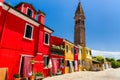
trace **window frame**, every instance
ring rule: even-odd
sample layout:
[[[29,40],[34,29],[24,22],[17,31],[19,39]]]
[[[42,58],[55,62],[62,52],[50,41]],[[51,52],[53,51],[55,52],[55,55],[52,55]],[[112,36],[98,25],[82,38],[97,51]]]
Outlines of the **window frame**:
[[[25,25],[24,36],[25,39],[32,40],[33,39],[33,35],[34,27],[31,25],[27,23]],[[32,29],[31,34],[31,38],[29,38],[25,36],[26,35],[26,31],[28,24]]]
[[[50,34],[46,32],[44,34],[44,43],[45,45],[49,45],[50,43]],[[48,36],[48,43],[45,43],[45,37],[46,33]]]
[[[67,45],[66,45],[66,52],[67,54],[69,50],[69,46]]]
[[[44,68],[48,68],[50,57],[47,55],[46,55],[42,58],[46,58],[44,57],[48,58],[48,62],[47,62],[45,66],[45,59],[44,62]]]
[[[27,7],[26,12],[26,15],[30,17],[33,18],[33,14],[34,12],[31,8]],[[30,16],[27,14],[28,13],[28,9],[32,11],[32,15]]]

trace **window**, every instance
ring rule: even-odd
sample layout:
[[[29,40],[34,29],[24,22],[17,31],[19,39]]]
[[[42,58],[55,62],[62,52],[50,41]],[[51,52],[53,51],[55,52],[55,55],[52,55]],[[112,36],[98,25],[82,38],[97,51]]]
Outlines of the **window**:
[[[76,54],[76,48],[74,48],[74,54]]]
[[[66,51],[68,54],[68,45],[66,45]]]
[[[45,33],[44,43],[47,44],[49,44],[49,34],[47,33]]]
[[[84,25],[84,21],[82,21],[83,26]]]
[[[64,59],[60,59],[60,66],[63,67],[64,65]]]
[[[44,67],[47,67],[49,63],[49,58],[50,57],[46,56],[44,58]]]
[[[30,17],[32,17],[32,10],[28,8],[27,11],[27,15]]]
[[[24,37],[28,39],[32,39],[33,27],[29,26],[31,25],[26,25],[25,30]]]
[[[92,55],[91,50],[90,51],[90,55]]]
[[[71,46],[71,51],[74,55],[74,51],[72,50],[74,50]]]
[[[84,61],[82,59],[82,66],[84,66]]]
[[[72,62],[73,66],[75,66],[75,62],[73,60]]]
[[[80,59],[79,61],[78,59],[78,65],[82,64],[81,63]]]
[[[88,50],[86,50],[86,54],[88,54]]]
[[[69,67],[70,65],[69,61],[67,59],[66,64],[66,66]]]
[[[78,25],[80,22],[80,20],[78,20]]]
[[[77,21],[75,21],[75,24],[77,24]]]

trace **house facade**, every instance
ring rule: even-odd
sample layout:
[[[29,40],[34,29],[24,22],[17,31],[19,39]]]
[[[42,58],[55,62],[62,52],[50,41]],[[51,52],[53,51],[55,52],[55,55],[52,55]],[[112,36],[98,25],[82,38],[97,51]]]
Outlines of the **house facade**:
[[[1,0],[0,5],[0,68],[4,68],[7,70],[8,74],[8,80],[12,80],[14,74],[20,74],[21,77],[25,77],[26,78],[32,75],[32,73],[40,72],[44,74],[44,77],[50,76],[51,72],[54,75],[58,74],[58,72],[62,72],[59,74],[69,73],[84,70],[84,69],[89,70],[92,62],[91,53],[90,49],[86,48],[85,45],[85,38],[84,40],[85,35],[85,33],[83,37],[80,33],[74,38],[78,38],[77,36],[81,35],[82,37],[82,43],[79,37],[79,40],[75,39],[75,44],[65,39],[60,38],[55,36],[51,36],[53,31],[53,30],[46,26],[45,23],[45,13],[39,10],[36,10],[31,4],[23,2],[20,3],[14,7],[13,7]],[[77,19],[81,16],[76,16],[81,14],[83,15],[83,10],[81,13],[82,8],[79,2],[75,17],[76,27],[74,28],[81,27],[82,27],[83,33],[86,32],[83,30],[84,24],[84,17],[82,16],[83,19],[81,24],[81,20]],[[76,34],[78,34],[77,31]],[[79,29],[74,29],[77,30]]]
[[[54,36],[51,36],[51,41],[50,39],[51,44],[50,53],[50,57],[52,61],[52,74],[55,75],[59,73],[62,74],[64,74],[65,70],[64,72],[65,68],[64,64],[65,52],[64,44],[65,46],[64,39]]]
[[[83,70],[82,67],[82,48],[79,44],[78,47],[78,71],[82,71]]]
[[[65,73],[69,73],[74,72],[74,44],[67,40],[64,40],[65,44]]]
[[[30,4],[22,2],[21,3],[14,7],[13,7],[6,3],[0,3],[1,4],[2,4],[0,11],[0,68],[8,68],[8,80],[9,80],[13,79],[13,75],[17,73],[18,73],[23,77],[30,77],[28,76],[32,75],[32,71],[36,72],[40,72],[44,73],[45,76],[47,76],[47,72],[48,70],[44,68],[45,62],[45,57],[49,55],[50,47],[50,37],[53,30],[44,25],[44,19],[45,15],[44,13],[40,11],[36,11],[34,7]],[[30,62],[34,59],[34,64],[33,66]],[[36,20],[36,15],[38,15],[38,20]]]

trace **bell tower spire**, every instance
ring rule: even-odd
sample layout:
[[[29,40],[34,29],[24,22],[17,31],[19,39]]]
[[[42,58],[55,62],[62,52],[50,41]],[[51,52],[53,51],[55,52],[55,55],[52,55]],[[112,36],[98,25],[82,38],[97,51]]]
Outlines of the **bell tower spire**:
[[[84,47],[86,46],[85,37],[85,27],[84,22],[85,18],[83,9],[80,1],[79,1],[78,5],[76,9],[74,19],[75,23],[74,28],[74,44],[76,45],[80,45]]]

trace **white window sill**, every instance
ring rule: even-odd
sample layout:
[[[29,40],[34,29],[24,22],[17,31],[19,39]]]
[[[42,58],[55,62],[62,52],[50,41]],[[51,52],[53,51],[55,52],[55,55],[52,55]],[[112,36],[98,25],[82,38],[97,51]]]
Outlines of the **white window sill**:
[[[44,45],[49,46],[49,44],[44,43]]]
[[[24,39],[32,41],[34,39],[30,38],[32,39],[25,37],[23,37]]]

